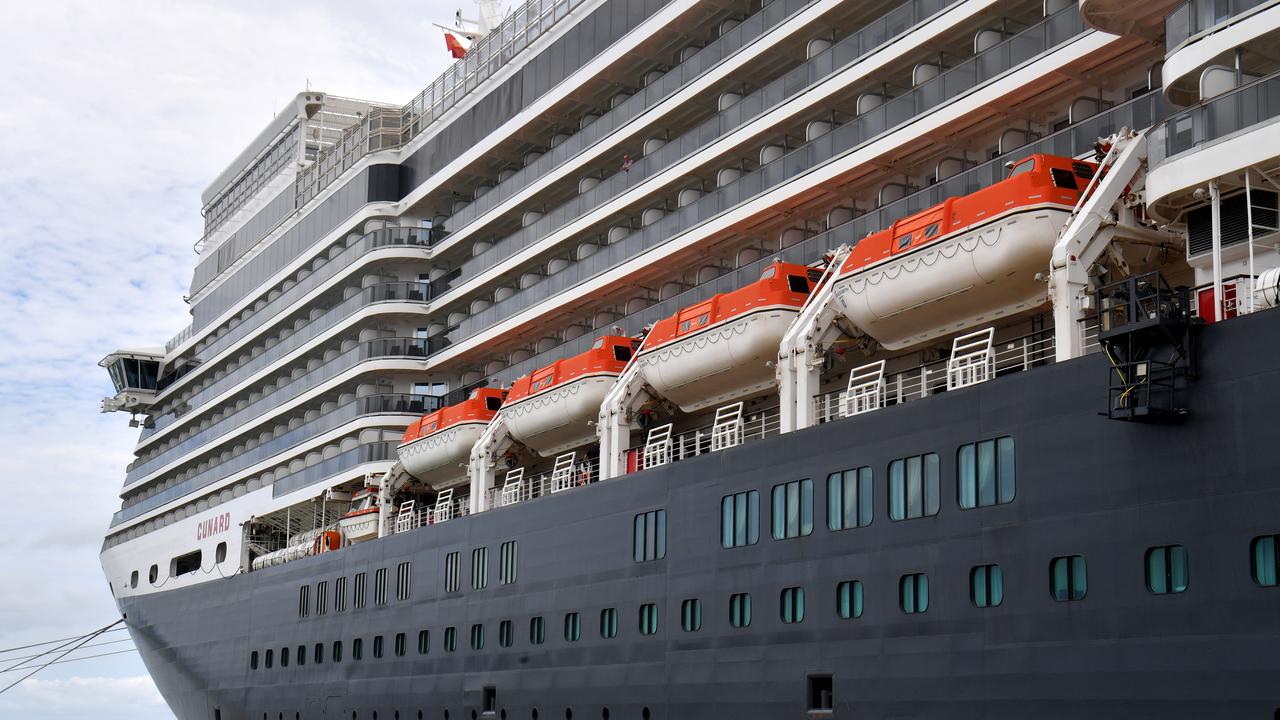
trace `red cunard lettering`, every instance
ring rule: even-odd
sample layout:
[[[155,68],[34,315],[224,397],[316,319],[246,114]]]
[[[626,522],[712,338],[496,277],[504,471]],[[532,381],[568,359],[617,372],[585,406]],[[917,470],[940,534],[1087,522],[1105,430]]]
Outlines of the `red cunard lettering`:
[[[223,514],[201,521],[197,527],[197,540],[202,540],[217,534],[223,533],[230,529],[231,523],[230,513],[223,513]]]

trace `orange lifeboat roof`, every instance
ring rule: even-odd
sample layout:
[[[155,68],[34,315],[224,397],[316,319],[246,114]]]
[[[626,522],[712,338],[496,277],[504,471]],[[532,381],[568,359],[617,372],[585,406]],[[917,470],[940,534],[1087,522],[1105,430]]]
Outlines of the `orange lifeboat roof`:
[[[507,391],[493,388],[481,388],[474,391],[467,400],[426,415],[408,426],[401,441],[402,445],[444,430],[460,423],[478,421],[487,423],[492,419],[502,404]]]
[[[1022,208],[1047,204],[1074,207],[1097,169],[1096,164],[1059,156],[1037,154],[1020,161],[1012,167],[1007,178],[968,195],[950,198],[937,205],[897,221],[890,227],[872,234],[857,243],[839,271],[841,275],[852,274],[889,259],[941,241],[951,234],[986,223],[994,218]]]
[[[573,357],[562,359],[515,380],[506,399],[506,406],[532,396],[582,377],[605,374],[616,375],[621,374],[639,342],[628,337],[611,335],[598,338],[590,349]]]
[[[822,272],[804,265],[777,261],[764,268],[759,280],[736,290],[718,294],[702,302],[683,308],[675,314],[656,322],[644,340],[641,353],[673,342],[684,336],[694,334],[729,320],[765,308],[781,306],[800,308]]]

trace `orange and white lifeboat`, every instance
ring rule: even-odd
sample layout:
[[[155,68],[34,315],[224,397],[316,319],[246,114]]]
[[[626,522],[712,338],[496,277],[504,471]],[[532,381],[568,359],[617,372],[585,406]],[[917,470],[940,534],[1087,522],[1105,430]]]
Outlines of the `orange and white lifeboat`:
[[[775,372],[767,363],[776,359],[780,341],[806,300],[821,271],[804,265],[776,262],[765,268],[759,280],[735,291],[719,294],[655,323],[636,356],[644,381],[665,398],[675,403],[687,413],[731,399],[743,397],[775,386]]]
[[[623,336],[605,336],[597,339],[590,349],[573,357],[560,360],[514,381],[501,411],[505,423],[512,437],[541,455],[547,456],[591,442],[597,434],[590,422],[596,419],[605,396],[632,356],[638,341]]]
[[[1058,156],[1034,155],[1014,165],[1006,179],[969,195],[950,198],[938,205],[901,220],[859,242],[839,269],[833,299],[845,317],[888,349],[899,349],[1042,305],[1047,301],[1046,285],[1035,277],[1047,269],[1058,234],[1096,171],[1096,165]]]
[[[349,543],[357,543],[376,538],[378,534],[379,507],[378,502],[378,487],[365,487],[353,495],[349,511],[340,518],[339,525],[342,534]]]
[[[506,390],[481,388],[474,391],[467,400],[426,415],[408,426],[397,450],[398,458],[407,473],[429,485],[444,483],[466,476],[465,466],[472,447],[502,405]]]

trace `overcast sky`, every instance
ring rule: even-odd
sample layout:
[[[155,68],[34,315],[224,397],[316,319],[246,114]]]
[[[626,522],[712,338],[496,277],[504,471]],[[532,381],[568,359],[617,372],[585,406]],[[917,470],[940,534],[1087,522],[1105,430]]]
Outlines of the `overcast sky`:
[[[107,375],[96,362],[119,347],[160,346],[190,320],[184,303],[195,259],[191,246],[202,234],[199,193],[309,80],[312,88],[346,96],[397,103],[407,102],[450,63],[434,21],[447,21],[460,6],[474,14],[470,0],[273,2],[161,0],[43,1],[0,3],[0,44],[7,58],[0,70],[0,391],[0,467],[4,485],[7,535],[0,542],[0,649],[79,634],[113,621],[118,615],[96,557],[137,435],[123,414],[99,415],[99,401],[112,391]],[[136,720],[171,718],[136,653],[127,653],[55,666],[0,696],[0,719],[113,718]],[[0,651],[0,671],[31,651]],[[132,643],[118,642],[84,654],[128,649]],[[21,676],[0,672],[0,688]]]

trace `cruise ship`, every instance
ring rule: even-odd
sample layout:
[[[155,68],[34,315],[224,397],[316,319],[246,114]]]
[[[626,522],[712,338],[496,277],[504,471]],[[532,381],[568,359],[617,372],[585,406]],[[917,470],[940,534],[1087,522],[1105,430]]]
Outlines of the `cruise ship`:
[[[1262,451],[1280,438],[1280,3],[1275,0],[531,0],[506,7],[484,0],[475,19],[443,31],[453,64],[406,105],[299,92],[206,190],[188,302],[193,322],[160,348],[123,348],[102,359],[115,387],[102,409],[126,413],[140,433],[100,555],[110,590],[162,695],[180,720],[536,720],[1188,718],[1280,720],[1280,455]]]

